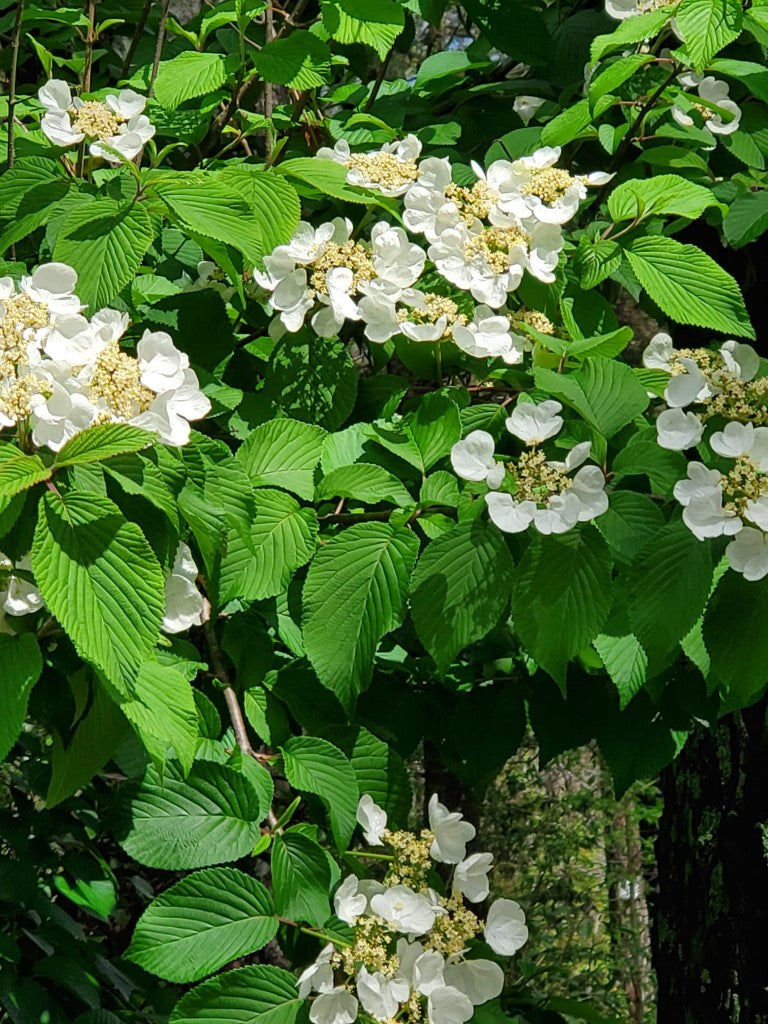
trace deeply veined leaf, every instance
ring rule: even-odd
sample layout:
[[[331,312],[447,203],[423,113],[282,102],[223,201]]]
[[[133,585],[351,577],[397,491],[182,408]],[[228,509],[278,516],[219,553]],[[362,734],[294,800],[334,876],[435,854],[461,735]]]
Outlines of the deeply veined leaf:
[[[406,823],[411,806],[411,785],[406,767],[401,757],[386,743],[362,726],[329,727],[325,733],[349,758],[356,777],[359,793],[370,795],[376,804],[382,807],[389,814],[390,826]]]
[[[225,58],[223,54],[215,53],[202,53],[194,51],[185,51],[174,58],[160,63],[154,85],[154,93],[160,104],[167,109],[173,110],[188,99],[209,94],[223,85],[226,78]]]
[[[117,456],[137,452],[150,446],[156,438],[155,434],[127,424],[106,423],[91,427],[77,434],[67,442],[56,455],[55,466],[60,468],[102,461]]]
[[[293,787],[319,796],[327,810],[334,838],[339,849],[345,849],[349,842],[356,823],[356,812],[359,795],[354,771],[347,757],[330,742],[316,737],[296,736],[287,741],[282,748],[283,759],[286,776]]]
[[[261,231],[261,243],[264,253],[269,253],[277,246],[290,240],[298,223],[301,211],[298,195],[292,185],[281,175],[245,165],[233,165],[222,168],[216,175],[216,180],[229,188],[234,187],[246,202]]]
[[[153,230],[150,217],[144,206],[136,202],[122,202],[106,197],[101,197],[86,204],[78,205],[70,209],[58,233],[54,249],[54,259],[71,265],[78,273],[77,293],[81,300],[93,310],[109,304],[134,277],[153,238]]]
[[[691,63],[696,70],[702,70],[722,48],[739,36],[743,19],[743,9],[740,0],[681,0],[675,15],[675,24],[685,44],[685,51]]]
[[[371,204],[378,201],[374,194],[346,183],[347,168],[330,160],[319,160],[313,157],[296,157],[282,162],[275,168],[278,172],[313,187],[320,194],[356,203]]]
[[[278,926],[271,895],[264,885],[250,875],[231,867],[201,870],[181,880],[153,901],[138,922],[126,957],[146,970],[172,982],[192,982],[210,974],[230,961],[260,949],[275,936]]]
[[[608,200],[609,212],[614,221],[632,219],[640,215],[647,216],[651,214],[680,216],[694,219],[700,216],[708,207],[720,205],[710,189],[673,174],[662,174],[650,178],[629,180],[618,185],[610,194]]]
[[[596,520],[595,524],[615,553],[617,558],[630,561],[645,543],[651,539],[664,524],[664,517],[657,503],[648,495],[627,490],[617,490],[610,495],[610,508]]]
[[[259,797],[245,776],[227,765],[197,761],[185,780],[171,762],[162,773],[150,767],[130,804],[131,822],[126,835],[121,838],[121,844],[128,854],[145,866],[174,870],[198,868],[236,860],[248,854],[260,837],[261,806]]]
[[[148,660],[140,669],[132,688],[131,698],[120,702],[121,709],[134,726],[151,758],[160,768],[164,763],[171,747],[185,772],[190,770],[195,756],[199,735],[198,717],[192,687],[185,677],[171,666]]]
[[[0,635],[0,709],[0,762],[4,759],[14,744],[26,718],[29,694],[39,677],[43,667],[40,649],[33,633],[24,633],[18,636]]]
[[[172,1011],[169,1024],[231,1024],[293,1024],[299,1011],[305,1004],[298,996],[294,976],[288,972],[270,965],[251,965],[226,972],[199,985],[183,996]]]
[[[353,409],[358,387],[358,373],[345,344],[338,340],[287,333],[275,348],[271,356],[263,394],[265,398],[274,402],[285,415],[297,420],[317,424],[328,430],[334,430],[341,426]]]
[[[299,90],[311,89],[325,85],[329,81],[331,66],[331,56],[327,45],[313,33],[298,29],[285,38],[275,40],[266,44],[254,57],[254,63],[260,75],[264,80]]]
[[[315,496],[318,501],[334,498],[353,498],[364,502],[373,504],[384,501],[391,502],[401,506],[406,506],[414,501],[402,483],[392,474],[380,466],[364,463],[358,463],[353,465],[338,467],[326,475],[317,485]]]
[[[256,515],[250,530],[250,544],[246,544],[236,531],[230,534],[220,571],[220,598],[222,605],[236,598],[249,602],[275,596],[286,588],[294,571],[309,560],[316,547],[317,521],[314,510],[300,507],[297,501],[290,495],[280,491],[265,488],[258,491]]]
[[[428,544],[420,558],[411,582],[411,603],[413,620],[419,638],[435,660],[440,672],[444,673],[458,653],[470,643],[484,637],[498,622],[509,600],[514,567],[503,534],[490,523],[475,521],[461,524]]]
[[[367,522],[354,525],[329,541],[316,555],[310,566],[303,592],[303,633],[306,652],[321,682],[335,693],[346,707],[351,707],[356,696],[370,681],[376,648],[384,634],[399,625],[403,618],[410,574],[418,551],[418,540],[411,531],[384,523]]]
[[[636,43],[648,38],[655,37],[674,14],[674,3],[656,10],[651,10],[639,15],[619,22],[613,32],[596,36],[591,45],[590,52],[590,59],[593,63],[612,50],[623,49],[628,44]]]
[[[435,463],[449,454],[453,445],[461,438],[461,426],[458,405],[447,396],[437,393],[425,395],[416,412],[405,421],[404,430],[414,443],[421,456],[421,469],[426,473]]]
[[[260,425],[253,430],[237,453],[237,458],[244,466],[256,487],[279,487],[290,491],[308,500],[312,499],[314,492],[314,471],[319,461],[325,432],[321,427],[289,419],[276,419]]]
[[[271,864],[275,903],[278,910],[282,915],[320,927],[330,916],[329,891],[331,883],[331,871],[328,857],[322,847],[309,837],[299,832],[288,832],[283,835],[274,835]]]
[[[627,257],[639,282],[661,309],[678,322],[705,327],[728,334],[754,338],[756,333],[750,322],[740,290],[735,280],[702,251],[695,246],[681,243],[674,239],[660,236],[637,238],[626,251]]]
[[[10,443],[2,443],[0,447],[0,498],[8,498],[35,485],[51,477],[51,469],[46,467],[38,455],[27,455]]]
[[[158,638],[165,603],[163,574],[155,555],[138,526],[125,520],[119,509],[112,501],[96,493],[72,492],[65,495],[46,493],[41,499],[31,556],[36,583],[48,608],[64,628],[82,657],[100,669],[120,692],[127,695],[141,665],[150,659]]]
[[[402,7],[393,0],[322,0],[321,6],[323,26],[330,36],[343,44],[361,43],[373,47],[381,60],[385,58],[404,26],[404,16]]]
[[[733,706],[746,706],[765,691],[766,677],[765,667],[768,654],[768,632],[763,627],[768,609],[768,577],[755,581],[746,580],[742,575],[730,570],[722,575],[706,610],[703,626],[703,639],[710,656],[713,674],[724,686]]]
[[[154,186],[155,190],[181,225],[192,231],[233,246],[252,262],[259,262],[264,254],[264,240],[259,223],[241,194],[206,172],[196,172],[157,182]]]
[[[577,411],[584,419],[604,436],[609,439],[649,405],[649,399],[643,387],[626,364],[602,358],[587,358],[580,370],[568,375],[560,374],[545,367],[536,367],[534,371],[537,386]]]
[[[727,242],[735,248],[745,245],[762,235],[768,228],[768,190],[767,191],[749,192],[745,195],[737,197],[730,206],[727,214],[723,223],[723,229]]]
[[[556,536],[535,536],[518,566],[512,593],[512,618],[515,629],[529,652],[544,670],[564,689],[568,662],[598,635],[608,616],[612,604],[611,581],[612,560],[607,544],[593,526]]]
[[[593,646],[599,655],[620,696],[620,705],[623,710],[645,683],[648,663],[648,658],[641,644],[634,635],[616,636],[602,634],[594,639]]]

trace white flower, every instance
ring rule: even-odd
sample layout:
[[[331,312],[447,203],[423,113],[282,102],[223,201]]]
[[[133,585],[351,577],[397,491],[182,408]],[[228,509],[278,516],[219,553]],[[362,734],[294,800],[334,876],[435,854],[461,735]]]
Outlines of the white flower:
[[[410,974],[410,981],[415,991],[427,996],[436,990],[445,986],[444,970],[445,966],[444,957],[438,951],[428,950],[420,953],[413,961]]]
[[[605,5],[605,13],[616,20],[623,20],[640,15],[656,7],[655,0],[606,0]]]
[[[371,240],[373,251],[372,263],[377,279],[402,288],[410,287],[419,277],[424,269],[426,254],[420,246],[411,242],[402,228],[392,226],[384,222],[378,222],[371,230]]]
[[[346,924],[353,926],[359,916],[365,912],[368,901],[366,895],[358,891],[358,879],[353,875],[349,875],[338,888],[334,896],[334,908],[337,917]]]
[[[745,526],[734,540],[729,543],[725,552],[729,565],[737,572],[741,574],[749,581],[757,581],[768,575],[768,535],[757,529]]]
[[[306,968],[297,980],[297,986],[299,997],[304,999],[312,992],[329,992],[333,990],[334,982],[333,969],[330,962],[334,951],[334,944],[328,943],[319,954],[314,962]]]
[[[493,491],[485,496],[491,521],[501,530],[508,533],[516,533],[525,531],[531,524],[537,511],[537,504],[531,500],[518,501],[509,494]]]
[[[178,389],[185,382],[185,372],[189,367],[189,357],[176,348],[170,336],[164,332],[151,332],[146,330],[137,345],[136,352],[141,372],[140,383],[159,394]]]
[[[378,971],[371,973],[363,965],[358,972],[356,985],[358,997],[363,1009],[377,1019],[382,1021],[395,1017],[401,1003],[408,999],[410,992],[410,988],[407,981],[403,977],[386,978],[382,972]]]
[[[656,420],[657,442],[663,448],[675,451],[682,451],[695,446],[701,441],[705,428],[704,424],[694,412],[686,412],[681,408],[670,408],[661,412]]]
[[[472,824],[465,821],[459,812],[449,812],[447,808],[439,802],[437,795],[433,794],[429,800],[428,809],[429,827],[434,837],[430,850],[431,857],[438,862],[450,864],[458,864],[466,857],[466,844],[475,837],[476,831]]]
[[[420,163],[418,181],[406,192],[404,200],[403,223],[412,233],[425,235],[428,241],[435,242],[443,230],[457,225],[461,218],[456,203],[448,199],[446,193],[451,184],[452,174],[451,164],[447,158],[438,158],[430,157]]]
[[[538,109],[547,101],[543,98],[530,95],[521,95],[515,97],[513,104],[513,110],[520,118],[527,125],[533,117]]]
[[[747,455],[761,472],[768,472],[768,427],[756,427],[751,423],[742,423],[735,421],[728,422],[723,430],[713,433],[709,441],[711,449],[721,455],[733,459]]]
[[[653,336],[643,352],[642,357],[643,365],[652,369],[658,369],[671,372],[671,361],[675,351],[672,338],[668,333],[660,332]]]
[[[709,469],[703,464],[699,462],[690,462],[687,466],[687,479],[681,480],[675,484],[673,492],[675,497],[681,505],[686,506],[695,498],[720,488],[722,480],[721,475],[718,471]]]
[[[43,605],[43,598],[35,586],[13,573],[13,567],[11,562],[2,555],[3,568],[11,569],[11,573],[4,596],[3,609],[5,613],[15,616],[21,616],[36,613]],[[17,563],[16,568],[26,571],[31,573],[32,568],[29,556],[25,555]]]
[[[327,992],[323,992],[316,997],[312,1003],[309,1012],[309,1017],[313,1024],[353,1024],[358,1015],[358,1000],[344,988],[340,986]]]
[[[604,172],[595,172],[585,175],[573,176],[566,170],[555,167],[561,152],[559,147],[542,147],[529,156],[522,157],[512,162],[509,183],[509,195],[498,200],[498,207],[501,212],[524,220],[531,217],[550,225],[561,225],[573,218],[581,202],[587,196],[587,185],[604,185],[614,176]]]
[[[38,447],[47,447],[53,451],[59,451],[69,439],[95,422],[98,411],[87,395],[85,385],[75,377],[69,364],[49,361],[36,368],[35,373],[47,382],[45,401],[35,405],[30,414],[33,442]]]
[[[510,956],[517,952],[526,942],[528,938],[528,930],[525,924],[525,915],[518,903],[508,899],[498,899],[491,905],[484,930],[484,936],[487,943],[495,952],[506,956]]]
[[[471,902],[480,902],[488,897],[489,891],[488,874],[492,867],[493,857],[492,853],[477,853],[471,855],[456,866],[453,881],[454,890],[458,891]]]
[[[458,322],[453,325],[452,336],[457,346],[470,355],[480,358],[502,358],[509,366],[523,362],[525,348],[520,345],[518,337],[511,334],[509,317],[494,314],[489,307],[481,304],[475,307],[473,322],[463,324]]]
[[[80,314],[71,313],[56,317],[43,344],[43,349],[47,357],[58,362],[64,362],[74,366],[82,366],[94,360],[106,343],[99,326],[95,325]]]
[[[64,81],[52,79],[38,91],[38,97],[46,111],[41,121],[41,129],[46,137],[57,146],[72,147],[87,139],[89,143],[89,153],[115,164],[121,160],[106,148],[118,151],[125,159],[131,160],[139,154],[148,140],[154,136],[155,129],[143,113],[147,100],[129,88],[107,95],[105,101],[80,99],[72,96],[69,86]]]
[[[673,492],[677,500],[684,506],[683,521],[695,536],[700,540],[722,536],[732,536],[742,529],[742,523],[735,511],[723,508],[722,477],[716,470],[710,470],[701,463],[691,462],[687,468],[687,479],[676,482]]]
[[[382,839],[387,827],[387,813],[375,803],[369,794],[364,794],[359,801],[356,814],[356,820],[362,827],[365,839],[368,844],[378,846],[383,845]]]
[[[687,357],[679,358],[679,364],[685,371],[672,377],[665,390],[664,398],[668,406],[683,408],[690,404],[706,400],[712,393],[707,380],[696,361]]]
[[[687,89],[695,88],[702,103],[692,103],[702,119],[704,128],[714,135],[728,135],[738,130],[741,117],[741,111],[737,104],[729,98],[729,87],[725,82],[717,80],[713,77],[694,74],[686,74],[678,77],[678,81]],[[687,128],[695,124],[694,119],[678,105],[673,105],[671,109],[672,116],[677,123]],[[724,119],[723,114],[727,115]]]
[[[174,390],[167,391],[157,396],[149,405],[147,409],[130,420],[132,424],[157,433],[166,444],[177,447],[185,445],[189,440],[191,430],[190,422],[204,417],[211,409],[210,400],[200,391],[198,377],[192,369],[185,369],[183,373],[182,384]]]
[[[496,462],[494,458],[495,443],[492,436],[484,430],[474,430],[467,437],[453,445],[450,456],[452,466],[457,475],[463,479],[477,482],[485,481],[490,488],[499,487],[506,473],[503,464]]]
[[[726,370],[734,376],[744,381],[751,381],[759,371],[760,365],[760,357],[752,346],[744,343],[740,343],[734,340],[729,340],[720,345],[720,353],[724,361]]]
[[[558,401],[548,400],[538,404],[530,402],[522,403],[518,402],[512,413],[505,422],[508,430],[514,435],[530,446],[537,445],[548,439],[557,435],[562,428],[563,420],[559,414],[563,407]]]
[[[752,523],[765,532],[768,532],[768,496],[764,495],[755,499],[751,499],[747,500],[744,507],[743,516]]]
[[[428,1024],[465,1024],[472,1016],[474,1012],[473,1004],[468,997],[455,988],[448,986],[436,990],[429,995],[427,1007]]]
[[[372,912],[387,921],[390,926],[401,933],[416,936],[424,934],[431,929],[438,914],[438,910],[425,895],[415,892],[405,885],[395,885],[372,897],[370,903]]]
[[[176,633],[184,631],[194,625],[200,625],[203,620],[204,603],[202,595],[195,585],[198,571],[189,547],[181,541],[178,547],[173,567],[165,582],[165,610],[161,626],[165,633]]]
[[[405,194],[418,176],[417,161],[421,151],[421,144],[417,137],[411,134],[402,140],[383,145],[381,149],[364,154],[352,154],[348,142],[344,139],[338,140],[333,148],[325,147],[318,150],[316,156],[320,159],[329,159],[348,168],[347,181],[351,184],[381,192],[384,196],[395,197]]]
[[[447,966],[445,972],[446,983],[466,995],[474,1005],[479,1005],[497,997],[501,993],[504,983],[504,973],[500,966],[492,961],[484,959],[477,959],[452,963]]]

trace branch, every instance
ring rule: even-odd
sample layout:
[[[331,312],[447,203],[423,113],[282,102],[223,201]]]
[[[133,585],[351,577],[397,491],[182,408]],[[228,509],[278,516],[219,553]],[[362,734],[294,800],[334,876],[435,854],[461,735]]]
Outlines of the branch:
[[[85,93],[90,92],[91,84],[92,61],[95,38],[95,14],[96,0],[87,0],[87,16],[89,24],[86,39],[84,65],[82,83],[82,88]]]
[[[141,13],[137,22],[136,27],[124,59],[121,69],[121,77],[126,77],[134,55],[146,25],[153,0],[145,0]]]
[[[163,0],[162,14],[158,28],[157,38],[152,68],[149,84],[148,93],[149,98],[153,97],[155,78],[156,80],[160,62],[170,4],[170,0]]]
[[[9,170],[14,164],[15,156],[14,133],[14,109],[16,101],[16,90],[21,28],[24,5],[24,0],[17,0],[16,14],[13,31],[9,89],[7,137],[7,163]],[[15,252],[11,258],[15,259]]]

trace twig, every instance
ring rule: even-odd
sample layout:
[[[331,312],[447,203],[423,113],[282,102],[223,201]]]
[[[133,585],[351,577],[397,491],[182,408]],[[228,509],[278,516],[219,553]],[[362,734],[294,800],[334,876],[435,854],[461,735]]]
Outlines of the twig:
[[[631,145],[645,117],[651,110],[663,92],[676,76],[678,69],[675,63],[669,75],[659,87],[649,97],[641,108],[634,122],[622,141],[608,168],[609,172],[615,171],[621,163],[625,154]],[[604,195],[605,191],[611,183],[609,182],[603,188],[600,198]]]
[[[155,80],[158,72],[166,28],[166,24],[171,0],[162,0],[163,4],[160,22],[158,28],[157,39],[150,78],[148,92],[148,97],[153,98]]]
[[[14,115],[14,109],[16,101],[16,90],[21,28],[24,5],[24,0],[17,0],[16,14],[13,31],[9,89],[7,137],[7,164],[9,169],[14,166],[15,154],[14,130],[15,126]],[[15,259],[15,252],[11,258]]]
[[[122,65],[120,74],[123,78],[127,75],[128,71],[146,25],[153,0],[145,0],[144,4],[128,49]]]
[[[383,61],[381,61],[372,90],[363,108],[365,111],[369,111],[374,104],[384,80],[394,49],[390,49]]]
[[[92,65],[93,47],[95,40],[95,14],[96,0],[87,0],[87,6],[88,30],[85,42],[85,50],[84,65],[82,81],[82,90],[86,93],[90,92],[91,83]]]
[[[275,40],[274,17],[272,0],[267,0],[267,5],[265,11],[265,46]],[[273,115],[274,99],[273,84],[265,80],[264,89],[264,116],[271,121]],[[265,132],[265,156],[269,158],[273,144],[272,126],[268,125]]]

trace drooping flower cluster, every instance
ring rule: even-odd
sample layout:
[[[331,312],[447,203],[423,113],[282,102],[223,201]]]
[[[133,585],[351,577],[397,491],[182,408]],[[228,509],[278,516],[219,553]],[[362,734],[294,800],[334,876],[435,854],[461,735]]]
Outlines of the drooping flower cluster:
[[[155,128],[144,113],[147,99],[131,89],[123,89],[117,94],[108,94],[104,100],[84,100],[72,95],[69,85],[62,80],[51,79],[38,91],[38,97],[45,109],[40,126],[44,135],[57,146],[71,148],[85,142],[91,155],[119,165],[121,156],[130,161],[140,154],[144,146],[155,134]]]
[[[562,461],[548,459],[541,445],[558,434],[563,426],[560,402],[551,401],[518,403],[505,424],[509,432],[524,442],[525,448],[519,456],[505,465],[496,461],[494,438],[486,431],[476,430],[454,445],[451,452],[451,463],[457,475],[466,480],[485,483],[490,489],[485,498],[491,520],[504,532],[515,533],[524,531],[532,524],[542,534],[565,533],[579,522],[588,522],[603,514],[608,508],[604,473],[597,464],[584,465],[590,454],[592,442],[582,442],[574,446]]]
[[[145,331],[138,343],[135,356],[122,350],[119,343],[128,326],[128,316],[111,309],[101,309],[88,320],[75,293],[77,275],[73,269],[62,262],[38,266],[31,276],[23,277],[17,286],[10,277],[0,278],[0,428],[28,424],[34,445],[57,451],[74,435],[96,423],[125,422],[158,434],[161,440],[176,447],[188,443],[191,421],[204,417],[211,408],[186,355],[178,350],[167,333]]]
[[[398,335],[416,341],[436,343],[451,340],[466,353],[479,358],[499,358],[509,364],[520,363],[531,341],[521,327],[521,314],[538,316],[554,329],[539,311],[518,309],[512,297],[527,273],[543,283],[553,283],[564,242],[561,227],[575,215],[589,185],[603,185],[612,176],[601,172],[577,176],[556,165],[561,151],[547,146],[515,161],[495,160],[486,171],[473,163],[475,181],[469,185],[456,185],[448,158],[420,158],[421,144],[413,135],[368,154],[353,154],[344,140],[316,155],[347,167],[346,181],[403,201],[402,228],[379,220],[365,237],[356,237],[350,221],[339,218],[315,228],[302,221],[290,242],[277,248],[265,258],[265,269],[254,271],[254,280],[269,293],[269,302],[287,331],[298,332],[309,315],[312,328],[322,337],[335,336],[346,323],[360,322],[366,339],[381,344]],[[425,238],[422,245],[411,240],[408,233]]]
[[[335,891],[334,904],[337,917],[354,930],[351,944],[328,944],[297,981],[301,998],[313,997],[308,1016],[314,1024],[352,1024],[361,1014],[379,1021],[428,1022],[432,1024],[464,1024],[472,1017],[475,1007],[501,994],[504,978],[502,968],[493,960],[474,957],[471,944],[482,937],[495,953],[510,957],[524,945],[528,936],[524,913],[515,901],[500,898],[491,905],[484,925],[470,905],[487,899],[493,855],[484,852],[467,855],[466,848],[476,831],[459,813],[451,812],[433,795],[429,803],[429,829],[418,834],[387,829],[387,814],[366,794],[359,802],[357,817],[369,844],[391,850],[390,868],[382,881],[348,876]],[[439,864],[451,872],[445,894],[431,887],[432,875]]]

